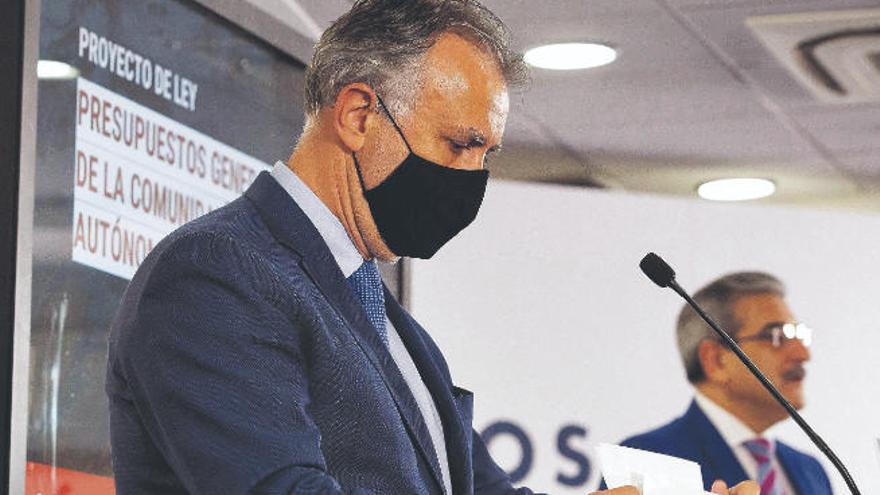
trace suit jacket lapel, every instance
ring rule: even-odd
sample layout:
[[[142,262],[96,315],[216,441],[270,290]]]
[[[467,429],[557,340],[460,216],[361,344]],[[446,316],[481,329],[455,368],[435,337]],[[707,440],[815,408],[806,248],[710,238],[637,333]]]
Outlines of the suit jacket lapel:
[[[470,426],[463,424],[452,394],[452,386],[447,381],[430,354],[427,344],[423,340],[418,330],[418,325],[405,311],[386,288],[386,312],[405,345],[434,401],[442,421],[452,484],[454,493],[470,493],[473,482],[472,456],[470,451],[472,430]]]
[[[806,468],[805,464],[798,459],[799,453],[784,443],[777,441],[776,454],[780,464],[785,472],[786,476],[797,494],[810,494],[819,493],[819,487],[826,486],[823,479],[824,472],[820,474]],[[825,494],[825,489],[820,491]]]
[[[684,417],[684,421],[688,424],[687,431],[691,433],[692,439],[697,446],[702,450],[703,468],[704,475],[724,480],[731,485],[749,479],[731,448],[697,404],[693,400]],[[704,484],[711,484],[715,479],[704,479]]]
[[[255,205],[272,234],[280,243],[292,250],[300,257],[300,265],[344,322],[362,350],[382,378],[393,399],[416,449],[430,467],[442,492],[443,483],[428,431],[414,397],[380,336],[369,320],[363,307],[353,294],[328,247],[312,223],[284,189],[266,172],[262,172],[245,194]]]

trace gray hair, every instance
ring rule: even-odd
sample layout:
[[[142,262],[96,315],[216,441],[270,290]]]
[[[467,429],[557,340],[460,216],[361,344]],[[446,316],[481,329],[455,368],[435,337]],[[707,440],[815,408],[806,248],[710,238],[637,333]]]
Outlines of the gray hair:
[[[737,272],[719,278],[698,291],[693,298],[705,311],[711,317],[734,337],[741,329],[741,323],[737,321],[733,313],[733,307],[736,301],[743,296],[767,293],[785,297],[785,285],[773,275],[761,272]],[[703,381],[706,377],[699,359],[698,350],[700,343],[707,339],[718,339],[717,335],[699,316],[690,306],[685,305],[679,315],[677,325],[677,335],[679,351],[684,365],[688,380],[695,384]]]
[[[365,83],[381,94],[386,103],[398,106],[412,98],[418,82],[413,76],[425,54],[442,34],[452,32],[459,34],[493,55],[508,85],[515,86],[526,81],[528,72],[521,56],[510,48],[509,30],[494,14],[475,0],[357,0],[349,11],[338,19],[324,32],[316,45],[312,60],[306,70],[305,107],[308,116],[315,116],[321,108],[333,105],[339,92],[345,85],[357,82]]]

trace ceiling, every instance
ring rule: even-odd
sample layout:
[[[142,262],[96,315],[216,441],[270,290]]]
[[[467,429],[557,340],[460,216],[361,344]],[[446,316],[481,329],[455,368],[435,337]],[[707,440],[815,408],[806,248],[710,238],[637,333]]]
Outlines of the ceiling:
[[[529,0],[487,0],[483,2],[510,26],[519,50],[551,42],[598,41],[612,45],[620,52],[616,63],[589,71],[561,72],[534,70],[530,86],[514,96],[505,141],[505,150],[492,165],[493,177],[603,187],[633,191],[693,196],[700,181],[727,176],[759,176],[775,180],[779,193],[760,202],[804,206],[880,211],[880,100],[830,102],[805,84],[806,79],[789,68],[798,64],[783,62],[751,27],[756,18],[773,15],[809,13],[789,18],[813,26],[831,10],[869,9],[852,15],[863,25],[880,26],[880,0],[598,0],[556,0],[540,3]],[[347,0],[248,0],[311,40],[351,4]],[[859,40],[868,53],[880,54],[880,35]],[[837,64],[841,56],[826,52],[826,63]],[[876,69],[876,89],[880,94],[880,66]]]

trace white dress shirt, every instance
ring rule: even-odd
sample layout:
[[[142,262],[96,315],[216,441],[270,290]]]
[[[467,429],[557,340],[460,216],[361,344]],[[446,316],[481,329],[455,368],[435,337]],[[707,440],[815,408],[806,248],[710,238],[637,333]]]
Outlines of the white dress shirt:
[[[364,260],[338,219],[301,179],[283,163],[279,161],[275,165],[271,173],[273,177],[293,199],[315,227],[330,250],[343,275],[346,279],[361,266]],[[435,403],[393,324],[386,314],[386,326],[389,350],[417,403],[431,437],[441,470],[445,490],[448,495],[452,493],[447,454],[442,422]]]
[[[757,481],[758,469],[758,462],[742,443],[760,437],[767,439],[775,443],[776,439],[773,433],[773,427],[761,433],[755,433],[741,421],[729,412],[698,391],[694,391],[697,404],[730,447],[749,478]],[[778,459],[774,452],[772,463],[782,487],[787,495],[797,495]]]

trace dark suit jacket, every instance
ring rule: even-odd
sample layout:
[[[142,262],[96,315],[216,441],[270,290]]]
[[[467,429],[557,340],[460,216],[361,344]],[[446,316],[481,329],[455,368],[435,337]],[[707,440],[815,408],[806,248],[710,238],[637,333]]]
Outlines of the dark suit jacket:
[[[747,479],[746,474],[732,450],[694,400],[684,415],[668,424],[657,429],[625,440],[621,445],[673,456],[693,461],[701,464],[705,489],[709,490],[710,485],[717,479],[724,480],[730,487]],[[781,442],[777,442],[777,457],[792,485],[799,495],[831,495],[832,491],[829,480],[819,462],[811,456],[800,452]]]
[[[243,197],[179,229],[160,242],[139,269],[125,293],[111,332],[106,388],[110,400],[112,457],[118,494],[362,493],[435,494],[443,492],[440,472],[428,430],[408,386],[314,226],[270,174],[261,173]],[[515,493],[505,473],[491,459],[480,437],[471,429],[473,394],[454,386],[442,354],[429,336],[387,292],[387,311],[435,401],[443,422],[454,494]]]

